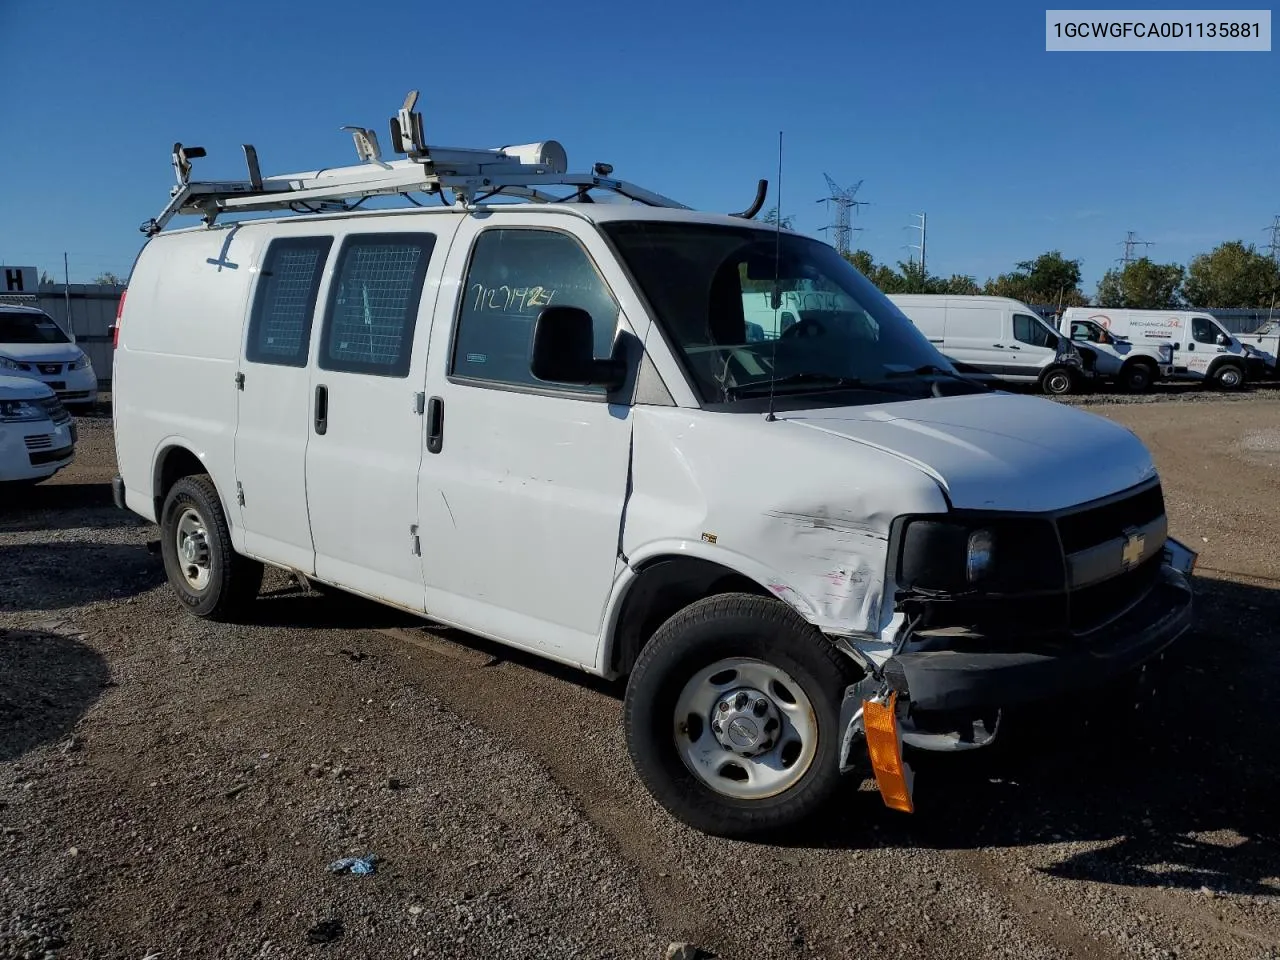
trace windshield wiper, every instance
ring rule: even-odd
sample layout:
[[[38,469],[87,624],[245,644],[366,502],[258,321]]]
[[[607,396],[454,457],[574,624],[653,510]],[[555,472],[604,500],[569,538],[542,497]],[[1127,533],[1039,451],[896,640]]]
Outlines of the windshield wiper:
[[[812,393],[861,387],[864,383],[862,379],[810,373],[797,373],[725,388],[726,397],[731,400],[751,395],[767,394],[772,391],[789,395],[796,393]],[[788,389],[793,387],[805,388],[800,390]],[[818,388],[811,390],[810,385]]]
[[[981,382],[950,371],[933,364],[926,364],[907,371],[892,371],[886,374],[885,379],[897,379],[909,377],[932,375],[940,376],[984,389],[988,389]]]

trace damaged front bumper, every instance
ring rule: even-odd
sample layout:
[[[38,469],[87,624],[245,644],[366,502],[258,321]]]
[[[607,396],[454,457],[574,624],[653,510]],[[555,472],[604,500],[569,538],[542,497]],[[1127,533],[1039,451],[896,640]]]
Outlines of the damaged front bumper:
[[[841,770],[845,772],[859,765],[862,744],[866,744],[887,805],[910,812],[911,770],[901,758],[904,744],[926,750],[963,750],[984,746],[996,738],[1000,708],[1057,697],[1106,684],[1156,658],[1191,627],[1193,603],[1190,582],[1197,554],[1174,539],[1167,539],[1156,584],[1138,602],[1108,624],[1084,637],[1022,642],[964,633],[940,649],[899,649],[875,671],[846,690],[842,714]],[[951,729],[921,729],[915,719],[927,715],[964,718]],[[873,710],[880,729],[879,744],[872,743],[867,721]],[[896,737],[896,761],[888,744]],[[905,788],[906,801],[897,797]]]

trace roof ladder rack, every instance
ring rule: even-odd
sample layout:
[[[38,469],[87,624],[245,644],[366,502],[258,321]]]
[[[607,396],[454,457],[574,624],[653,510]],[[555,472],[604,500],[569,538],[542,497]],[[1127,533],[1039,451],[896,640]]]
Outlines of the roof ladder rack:
[[[392,147],[408,159],[384,162],[375,132],[351,125],[341,128],[351,132],[360,164],[263,178],[254,146],[243,144],[248,173],[247,180],[192,181],[192,160],[207,155],[203,148],[174,143],[172,157],[177,183],[160,215],[145,222],[140,229],[149,237],[160,233],[175,215],[200,215],[206,225],[212,225],[224,211],[250,212],[284,210],[309,213],[350,210],[372,196],[452,193],[455,205],[468,210],[493,197],[518,199],[538,203],[591,202],[590,190],[603,189],[644,205],[682,209],[690,207],[634,184],[611,177],[613,167],[597,162],[589,173],[568,173],[565,149],[555,140],[488,149],[437,147],[425,144],[421,114],[414,111],[419,92],[411,90],[390,126]],[[736,217],[752,218],[762,205],[768,182],[761,180],[753,206]],[[563,197],[547,190],[556,187],[576,187],[573,193]]]

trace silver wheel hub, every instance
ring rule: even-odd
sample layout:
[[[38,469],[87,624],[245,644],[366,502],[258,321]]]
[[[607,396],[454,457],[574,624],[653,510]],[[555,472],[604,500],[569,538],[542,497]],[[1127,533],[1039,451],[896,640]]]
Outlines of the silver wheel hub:
[[[697,671],[680,690],[673,713],[673,741],[685,766],[705,785],[722,796],[748,800],[764,799],[782,793],[800,781],[812,766],[818,746],[818,726],[815,710],[801,686],[782,669],[766,661],[749,658],[725,658]]]
[[[188,585],[194,590],[202,591],[209,585],[212,569],[207,527],[203,519],[195,509],[188,507],[181,514],[175,527],[175,546],[181,572]]]
[[[731,692],[718,703],[710,719],[711,728],[718,742],[726,749],[748,758],[754,758],[768,751],[781,731],[781,719],[776,704],[763,692],[753,688],[740,688]]]

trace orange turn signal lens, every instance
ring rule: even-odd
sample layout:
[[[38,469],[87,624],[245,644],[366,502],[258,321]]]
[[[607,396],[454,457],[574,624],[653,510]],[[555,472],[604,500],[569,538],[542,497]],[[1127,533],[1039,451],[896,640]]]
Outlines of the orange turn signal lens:
[[[863,724],[872,767],[884,802],[889,808],[908,813],[914,812],[910,773],[903,760],[900,737],[895,714],[897,692],[893,691],[886,704],[864,699],[863,706]]]

